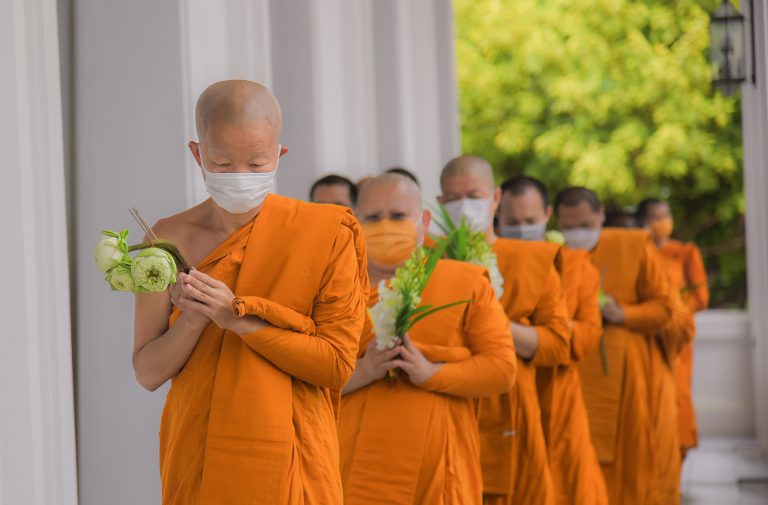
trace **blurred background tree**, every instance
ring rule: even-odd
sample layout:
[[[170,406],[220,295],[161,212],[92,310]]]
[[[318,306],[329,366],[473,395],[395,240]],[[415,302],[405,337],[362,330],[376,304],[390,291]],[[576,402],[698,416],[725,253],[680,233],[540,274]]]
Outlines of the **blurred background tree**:
[[[631,208],[645,197],[668,198],[674,211],[677,238],[699,243],[707,264],[713,307],[743,307],[746,302],[746,273],[740,111],[738,97],[726,97],[712,89],[708,58],[710,14],[719,0],[454,0],[456,15],[456,48],[460,95],[463,151],[486,156],[495,168],[499,180],[521,172],[543,179],[554,192],[568,185],[584,185],[598,192],[608,208]]]

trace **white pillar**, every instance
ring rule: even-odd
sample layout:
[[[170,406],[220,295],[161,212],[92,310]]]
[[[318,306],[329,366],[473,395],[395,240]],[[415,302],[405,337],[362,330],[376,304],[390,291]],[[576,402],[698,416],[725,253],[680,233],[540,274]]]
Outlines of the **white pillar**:
[[[0,356],[0,383],[2,402],[0,406],[0,505],[76,505],[77,496],[67,240],[56,1],[51,0],[14,0],[0,2],[0,146],[4,158],[3,181],[0,185],[0,213],[3,217],[3,246],[0,250],[3,284],[0,305],[3,332]]]
[[[768,451],[768,365],[768,292],[768,171],[768,139],[768,10],[763,2],[754,2],[755,14],[756,86],[749,82],[742,86],[742,109],[744,156],[744,166],[746,210],[748,299],[751,333],[754,347],[753,360],[755,424],[759,441],[763,450]],[[745,15],[749,15],[748,2],[742,10]]]
[[[378,168],[386,168],[393,165],[401,165],[411,170],[420,178],[426,202],[434,202],[434,196],[439,194],[439,173],[445,163],[460,152],[459,137],[459,115],[454,58],[453,16],[450,2],[435,0],[414,2],[407,0],[394,0],[387,2],[374,2],[375,72],[377,95]]]
[[[395,165],[403,165],[421,178],[426,200],[433,201],[438,191],[438,176],[443,164],[459,152],[458,108],[453,58],[453,21],[450,3],[443,0],[408,1],[342,0],[297,0],[290,2],[272,0],[270,5],[272,25],[272,51],[274,86],[285,113],[284,142],[292,149],[281,163],[279,192],[304,199],[313,180],[326,173],[335,172],[357,179]]]
[[[187,140],[196,140],[194,109],[198,97],[207,86],[216,81],[227,79],[245,79],[257,81],[268,87],[272,86],[270,43],[269,0],[229,0],[225,2],[212,2],[208,0],[179,0],[179,24],[181,32],[181,74],[182,107],[184,118],[184,135]],[[197,164],[189,153],[186,158],[187,199],[190,207],[208,197]]]

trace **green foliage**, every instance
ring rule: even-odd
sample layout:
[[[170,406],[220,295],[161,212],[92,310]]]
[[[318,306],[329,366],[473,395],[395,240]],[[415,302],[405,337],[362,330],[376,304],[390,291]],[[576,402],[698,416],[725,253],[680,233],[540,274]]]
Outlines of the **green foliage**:
[[[457,42],[456,47],[461,104],[463,150],[485,156],[494,166],[499,179],[522,172],[540,178],[555,192],[568,185],[584,185],[596,191],[610,207],[631,207],[647,195],[670,199],[680,237],[700,244],[708,264],[713,306],[742,305],[745,300],[745,278],[740,107],[738,99],[712,91],[708,58],[710,13],[719,2],[715,0],[513,0],[455,0]]]

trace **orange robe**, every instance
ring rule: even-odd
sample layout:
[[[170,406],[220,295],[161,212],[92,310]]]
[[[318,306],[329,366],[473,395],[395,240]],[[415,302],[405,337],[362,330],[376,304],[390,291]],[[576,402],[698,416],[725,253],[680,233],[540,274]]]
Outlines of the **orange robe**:
[[[205,329],[184,368],[173,379],[162,416],[160,432],[160,465],[164,505],[221,504],[342,504],[336,425],[339,391],[353,372],[364,318],[368,286],[363,237],[355,217],[340,207],[309,204],[270,194],[258,216],[227,239],[196,267],[227,284],[239,299],[236,309],[262,318],[273,326],[243,336],[222,330],[212,323]],[[178,311],[171,315],[171,324],[180,315]]]
[[[600,273],[603,291],[615,299],[624,310],[625,320],[621,325],[605,325],[605,339],[608,356],[609,374],[605,374],[599,353],[588,354],[582,360],[580,372],[593,443],[604,474],[611,505],[658,505],[658,477],[655,466],[659,464],[657,425],[652,416],[660,411],[660,401],[653,395],[669,372],[657,334],[670,319],[672,310],[668,283],[647,233],[640,230],[606,228],[590,257]],[[670,427],[675,420],[666,421],[666,430],[675,433]]]
[[[536,326],[539,342],[537,352],[531,360],[518,359],[518,381],[512,389],[502,395],[484,399],[480,403],[481,459],[483,471],[484,504],[554,505],[554,492],[536,387],[535,366],[554,366],[568,361],[570,354],[570,333],[568,329],[568,315],[558,269],[560,260],[559,247],[553,244],[499,238],[493,245],[498,261],[499,270],[504,279],[504,291],[501,302],[510,320]]]
[[[680,293],[688,309],[693,313],[704,309],[708,306],[709,296],[706,272],[700,252],[695,244],[671,240],[658,250],[673,289]],[[693,351],[691,342],[683,346],[675,365],[675,376],[677,391],[678,423],[681,448],[683,452],[698,445],[698,435],[697,426],[691,391],[692,385]],[[691,338],[696,336],[695,331]]]
[[[379,380],[342,397],[339,426],[342,477],[346,505],[453,504],[477,504],[481,503],[482,483],[479,461],[479,444],[476,420],[476,398],[499,393],[510,388],[515,379],[515,353],[506,317],[494,294],[487,272],[483,268],[451,260],[440,260],[422,295],[424,305],[437,306],[461,300],[472,300],[470,304],[455,306],[433,314],[413,326],[409,332],[411,339],[430,361],[446,363],[441,370],[421,386],[413,386],[402,371],[395,386]],[[368,322],[362,336],[360,350],[365,350],[373,337],[372,328]],[[376,304],[378,294],[373,292],[369,305]]]
[[[561,253],[563,258],[562,282],[566,297],[569,317],[572,322],[571,362],[554,367],[538,368],[537,373],[545,437],[548,443],[550,468],[555,488],[557,505],[608,505],[608,498],[605,482],[591,440],[587,413],[577,365],[585,355],[597,351],[602,331],[602,320],[598,299],[600,280],[598,271],[590,261],[586,251],[564,248]]]

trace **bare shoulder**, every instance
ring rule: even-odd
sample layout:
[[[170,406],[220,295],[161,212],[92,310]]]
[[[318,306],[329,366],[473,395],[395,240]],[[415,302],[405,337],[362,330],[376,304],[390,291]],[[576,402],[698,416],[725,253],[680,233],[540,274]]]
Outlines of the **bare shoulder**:
[[[207,214],[204,207],[204,203],[186,210],[174,215],[158,220],[152,228],[158,238],[168,240],[177,245],[188,260],[195,257],[197,239],[202,235],[206,235],[208,231],[205,225]]]

